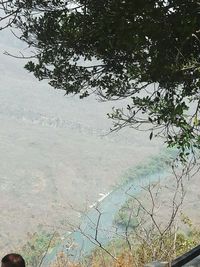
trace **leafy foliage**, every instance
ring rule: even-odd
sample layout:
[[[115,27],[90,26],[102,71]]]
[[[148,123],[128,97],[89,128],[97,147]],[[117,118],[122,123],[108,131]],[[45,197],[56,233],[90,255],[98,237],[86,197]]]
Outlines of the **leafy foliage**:
[[[181,158],[185,156],[190,148],[200,147],[199,129],[200,123],[199,112],[200,58],[200,22],[199,18],[200,6],[197,0],[108,0],[104,1],[96,0],[78,0],[74,1],[52,0],[47,1],[38,0],[21,1],[8,1],[5,11],[11,15],[13,10],[17,10],[19,15],[14,20],[15,26],[21,29],[21,38],[30,46],[35,47],[35,59],[24,66],[40,80],[47,79],[54,88],[66,90],[66,94],[73,93],[85,97],[94,92],[105,100],[129,98],[126,111],[122,109],[114,109],[113,113],[109,115],[116,122],[113,129],[118,129],[128,126],[142,130],[151,129],[150,140],[154,134],[164,136],[169,146],[177,145],[181,150]]]
[[[26,244],[25,243],[21,249],[21,252],[26,261],[27,265],[33,267],[39,266],[39,265],[42,261],[45,254],[48,250],[56,245],[59,241],[59,236],[56,232],[56,234],[52,234],[42,230],[43,231],[36,232],[32,234],[28,233],[28,240]]]

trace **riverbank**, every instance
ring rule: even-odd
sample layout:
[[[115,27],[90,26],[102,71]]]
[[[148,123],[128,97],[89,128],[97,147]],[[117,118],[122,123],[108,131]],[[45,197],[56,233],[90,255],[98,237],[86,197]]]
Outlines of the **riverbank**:
[[[128,170],[123,177],[121,184],[115,187],[112,192],[102,199],[102,201],[92,205],[92,209],[82,216],[80,226],[73,233],[66,237],[66,240],[58,246],[47,256],[43,266],[48,266],[56,257],[56,255],[63,251],[73,259],[79,260],[83,256],[87,255],[99,244],[105,244],[114,237],[119,234],[115,224],[114,219],[119,209],[129,197],[128,193],[131,194],[138,194],[141,190],[142,187],[165,177],[169,168],[170,164],[176,153],[173,151],[167,151],[155,157],[154,157],[147,163]],[[69,251],[69,245],[70,241],[73,245]],[[96,235],[98,231],[98,239]]]

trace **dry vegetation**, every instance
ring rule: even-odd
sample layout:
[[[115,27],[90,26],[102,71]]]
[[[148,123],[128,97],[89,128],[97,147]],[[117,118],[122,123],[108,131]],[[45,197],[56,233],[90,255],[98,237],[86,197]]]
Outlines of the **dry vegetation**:
[[[99,249],[93,252],[91,256],[82,263],[73,263],[66,257],[64,253],[59,254],[56,261],[51,267],[108,267],[141,267],[145,264],[157,259],[170,262],[175,257],[184,253],[198,244],[200,240],[200,230],[193,226],[190,220],[185,216],[182,219],[185,224],[188,228],[188,233],[186,234],[179,232],[167,233],[163,239],[164,243],[164,248],[165,253],[161,252],[160,247],[160,242],[159,233],[157,233],[152,241],[153,242],[150,247],[145,240],[141,239],[135,242],[141,242],[137,244],[130,250],[124,240],[119,241],[117,245],[113,243],[110,247],[110,252],[116,257],[115,260],[107,254],[103,250]]]
[[[182,213],[182,206],[185,195],[184,184],[182,180],[182,173],[179,173],[169,187],[165,187],[159,183],[150,185],[144,188],[144,193],[136,197],[131,195],[125,210],[128,215],[129,221],[126,215],[124,233],[119,237],[108,244],[105,247],[98,244],[96,249],[87,257],[80,262],[73,263],[67,255],[63,252],[58,254],[56,260],[50,267],[108,267],[141,267],[145,264],[154,260],[171,261],[178,256],[186,252],[200,243],[200,227],[192,223],[191,219]],[[137,223],[137,225],[130,222],[134,219]]]

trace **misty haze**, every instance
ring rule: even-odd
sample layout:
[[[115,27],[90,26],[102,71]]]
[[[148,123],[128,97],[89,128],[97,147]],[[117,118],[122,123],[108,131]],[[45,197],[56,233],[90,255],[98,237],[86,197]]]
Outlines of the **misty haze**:
[[[67,231],[68,224],[78,223],[80,215],[78,211],[83,211],[118,184],[127,170],[145,161],[150,157],[159,153],[161,147],[158,140],[149,141],[149,133],[143,133],[127,129],[116,133],[108,134],[113,122],[106,117],[116,103],[100,103],[93,97],[81,100],[77,97],[65,96],[63,91],[55,90],[43,82],[39,82],[23,68],[25,61],[2,55],[5,50],[18,56],[20,51],[24,52],[19,42],[8,32],[1,32],[0,59],[0,146],[1,155],[0,168],[0,192],[1,196],[0,243],[1,252],[4,253],[26,242],[28,232],[32,233],[38,230],[38,226],[43,226],[47,231],[52,232],[56,229],[62,229],[59,231]]]

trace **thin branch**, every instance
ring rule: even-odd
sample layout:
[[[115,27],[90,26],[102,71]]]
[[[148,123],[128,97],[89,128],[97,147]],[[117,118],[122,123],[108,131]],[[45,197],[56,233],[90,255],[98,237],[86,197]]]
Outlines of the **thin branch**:
[[[55,236],[56,232],[54,232],[49,241],[45,252],[42,258],[41,259],[39,264],[38,267],[41,267],[42,264],[44,259],[45,259],[46,256],[50,247],[52,241]]]

